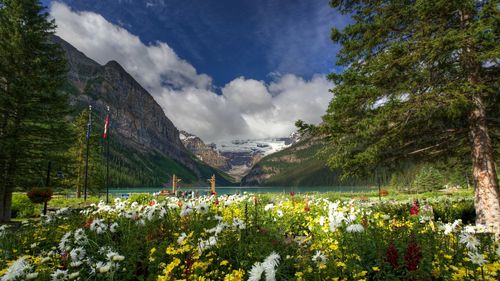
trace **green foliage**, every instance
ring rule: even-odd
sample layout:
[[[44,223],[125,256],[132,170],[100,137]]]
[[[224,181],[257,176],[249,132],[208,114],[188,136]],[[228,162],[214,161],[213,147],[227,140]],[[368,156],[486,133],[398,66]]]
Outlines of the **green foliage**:
[[[472,224],[475,223],[476,215],[473,200],[470,198],[457,200],[441,200],[432,204],[433,209],[436,219],[439,219],[444,222],[452,222],[457,219],[461,219],[463,223],[468,223]]]
[[[39,216],[40,214],[41,205],[39,204],[33,203],[25,193],[14,193],[12,201],[12,217],[17,218],[31,218]]]
[[[453,160],[441,162],[417,164],[410,162],[402,164],[401,171],[392,173],[391,179],[388,184],[399,191],[413,193],[431,191],[448,188],[464,188],[468,187],[468,171],[464,166],[458,165]]]
[[[48,14],[44,12],[38,0],[0,0],[0,21],[0,170],[3,171],[0,180],[0,220],[8,220],[10,216],[10,200],[13,189],[21,186],[25,187],[40,186],[40,180],[44,178],[48,161],[55,163],[64,163],[66,159],[64,153],[71,137],[66,117],[69,113],[66,94],[60,90],[65,80],[67,71],[62,50],[57,46],[51,43],[49,39],[53,35],[55,28],[54,22],[48,20]]]
[[[133,194],[127,199],[131,202],[136,202],[140,204],[147,204],[152,200],[155,198],[150,194],[138,193],[134,193],[136,194]]]
[[[434,166],[426,165],[421,168],[419,172],[415,177],[412,183],[412,189],[422,191],[430,191],[442,189],[444,185],[444,178],[440,171],[433,167]]]
[[[342,30],[333,29],[332,39],[343,46],[336,62],[347,67],[342,74],[330,73],[329,78],[336,86],[331,90],[334,96],[323,119],[324,123],[313,132],[328,136],[329,144],[324,150],[331,168],[342,170],[345,177],[358,174],[369,174],[375,169],[382,166],[398,170],[402,161],[434,161],[442,157],[463,160],[471,156],[471,145],[468,132],[475,121],[469,119],[471,110],[476,106],[478,96],[484,102],[487,121],[493,138],[498,135],[499,104],[498,100],[499,70],[498,58],[500,53],[498,20],[499,12],[496,1],[413,1],[354,1],[331,1],[332,6],[352,16],[353,22]],[[493,145],[498,149],[498,142],[493,141]],[[308,127],[298,122],[304,130]]]
[[[274,276],[276,280],[325,280],[332,276],[352,280],[476,280],[484,274],[484,280],[496,280],[500,270],[497,266],[499,244],[490,233],[483,232],[480,227],[464,224],[472,221],[469,211],[473,211],[472,200],[441,197],[421,201],[421,207],[431,205],[434,209],[434,218],[421,215],[410,215],[410,201],[397,201],[369,202],[354,200],[329,201],[325,195],[285,195],[253,194],[240,197],[219,197],[219,204],[215,204],[215,198],[204,197],[199,200],[186,200],[160,202],[143,200],[145,204],[136,204],[132,198],[107,207],[88,207],[83,211],[75,209],[61,210],[39,220],[30,220],[14,227],[6,225],[0,227],[0,272],[4,273],[20,257],[31,266],[17,278],[25,280],[28,272],[37,272],[36,280],[50,280],[52,272],[68,264],[65,252],[71,253],[72,259],[92,259],[94,264],[81,263],[78,267],[67,267],[67,273],[82,276],[94,276],[92,280],[200,280],[207,277],[213,280],[249,280],[254,268],[258,266],[273,252],[280,257],[275,261],[274,272],[265,272],[267,280]],[[480,254],[484,261],[473,261],[473,254]],[[74,254],[83,248],[85,256],[79,257]],[[389,247],[393,248],[393,255],[388,254]],[[230,278],[236,271],[239,277]],[[177,208],[177,202],[181,202],[183,207]],[[107,261],[113,266],[105,268]],[[65,251],[53,251],[62,247]]]

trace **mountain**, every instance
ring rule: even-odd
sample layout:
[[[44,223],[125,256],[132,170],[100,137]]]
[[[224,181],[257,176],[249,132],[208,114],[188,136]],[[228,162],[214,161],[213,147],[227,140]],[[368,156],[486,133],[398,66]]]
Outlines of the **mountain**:
[[[225,141],[218,143],[205,144],[199,137],[184,131],[180,131],[180,138],[186,148],[200,160],[213,167],[221,170],[232,176],[234,179],[239,180],[247,174],[255,164],[265,156],[279,151],[293,144],[299,140],[299,133],[293,133],[288,137],[251,140],[239,140]]]
[[[274,138],[251,140],[252,139],[244,140],[236,140],[220,142],[217,146],[218,152],[228,159],[231,166],[231,169],[226,172],[239,180],[248,173],[253,166],[265,156],[279,151],[291,145],[293,140],[293,138],[285,137],[283,138]]]
[[[77,113],[91,105],[93,111],[98,118],[97,123],[103,123],[107,105],[110,109],[111,172],[113,186],[134,186],[157,185],[168,182],[174,173],[183,179],[183,183],[190,185],[199,184],[205,185],[206,179],[215,173],[218,185],[227,185],[232,184],[232,179],[220,171],[211,167],[196,159],[184,146],[179,137],[179,132],[172,122],[166,117],[162,109],[145,89],[115,61],[111,61],[104,65],[99,64],[86,56],[61,38],[54,36],[53,41],[61,46],[65,52],[69,69],[68,80],[65,90],[69,93],[71,105]]]
[[[351,185],[351,183],[341,182],[339,176],[339,172],[331,171],[326,165],[326,160],[318,158],[317,154],[326,143],[318,138],[314,138],[306,136],[293,145],[275,153],[266,156],[253,166],[246,176],[242,178],[241,183],[243,185],[278,186],[328,186]]]
[[[180,138],[184,146],[200,160],[213,167],[221,170],[226,172],[231,169],[231,165],[229,159],[221,155],[217,149],[215,144],[206,144],[198,137],[189,133],[184,131],[180,131]]]

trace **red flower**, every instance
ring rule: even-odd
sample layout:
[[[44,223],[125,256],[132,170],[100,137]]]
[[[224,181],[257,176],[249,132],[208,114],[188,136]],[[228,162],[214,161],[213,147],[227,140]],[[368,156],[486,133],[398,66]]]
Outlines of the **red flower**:
[[[185,262],[185,267],[184,272],[187,278],[188,277],[189,277],[191,273],[191,268],[194,263],[194,261],[191,256],[190,254],[186,259]]]
[[[90,217],[89,219],[87,219],[83,227],[85,228],[89,228],[93,221],[92,217],[91,219]]]
[[[404,258],[408,271],[413,271],[417,269],[420,262],[423,256],[422,255],[421,249],[414,238],[412,238],[410,242],[407,246]]]
[[[153,200],[152,200],[149,202],[149,206],[153,206],[157,203]]]
[[[393,242],[391,242],[386,252],[386,261],[395,269],[399,266],[398,261],[398,252]]]
[[[415,216],[418,215],[419,211],[419,206],[417,201],[414,201],[411,208],[410,209],[410,214]]]
[[[295,194],[296,193],[292,191],[288,194],[291,194],[289,195],[293,197]]]
[[[363,216],[361,224],[362,224],[365,229],[368,227],[368,220],[366,216]]]

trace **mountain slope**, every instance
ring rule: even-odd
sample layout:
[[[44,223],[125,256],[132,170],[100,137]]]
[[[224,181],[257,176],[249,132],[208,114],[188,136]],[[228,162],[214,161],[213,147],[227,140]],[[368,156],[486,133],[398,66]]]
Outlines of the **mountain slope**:
[[[216,149],[215,144],[211,144],[207,145],[198,137],[187,132],[181,130],[180,137],[182,142],[186,149],[195,155],[200,161],[204,162],[210,166],[228,172],[231,168],[229,161],[229,159],[221,155]]]
[[[65,41],[58,37],[54,37],[53,41],[61,46],[66,54],[69,70],[68,77],[69,83],[66,88],[70,95],[70,103],[77,113],[91,105],[97,117],[95,124],[96,131],[102,126],[107,106],[110,106],[111,166],[112,185],[117,186],[134,186],[159,185],[168,181],[174,173],[183,178],[183,183],[192,185],[197,184],[205,184],[205,179],[215,173],[218,179],[218,184],[223,185],[232,184],[231,179],[220,171],[197,160],[184,146],[179,138],[179,132],[172,122],[166,117],[162,109],[156,102],[153,97],[116,62],[112,61],[102,66],[89,58]]]
[[[318,138],[305,137],[300,141],[290,147],[276,153],[271,154],[265,157],[255,165],[247,175],[241,181],[242,185],[280,186],[331,186],[350,185],[354,183],[340,181],[339,172],[331,171],[326,165],[326,161],[317,157],[317,152],[326,144]]]

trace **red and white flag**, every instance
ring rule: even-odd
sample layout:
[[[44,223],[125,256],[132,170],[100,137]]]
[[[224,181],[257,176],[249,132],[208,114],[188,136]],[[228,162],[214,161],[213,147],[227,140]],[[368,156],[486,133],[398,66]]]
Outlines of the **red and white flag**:
[[[104,130],[103,138],[106,139],[107,137],[107,132],[109,124],[109,114],[107,114],[106,117],[105,121]]]

